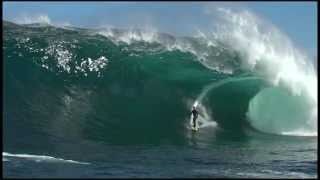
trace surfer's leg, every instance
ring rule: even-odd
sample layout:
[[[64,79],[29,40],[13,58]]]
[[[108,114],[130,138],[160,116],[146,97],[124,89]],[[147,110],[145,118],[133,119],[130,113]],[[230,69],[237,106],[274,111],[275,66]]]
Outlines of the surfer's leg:
[[[196,127],[196,118],[194,116],[193,121],[193,125],[195,129]]]

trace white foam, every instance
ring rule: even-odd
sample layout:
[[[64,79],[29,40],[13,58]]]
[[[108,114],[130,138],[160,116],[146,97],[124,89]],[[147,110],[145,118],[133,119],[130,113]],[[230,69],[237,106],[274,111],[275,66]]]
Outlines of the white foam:
[[[237,175],[249,177],[257,177],[264,178],[262,177],[277,178],[313,178],[315,177],[301,172],[286,172],[288,171],[283,172],[270,170],[262,170],[258,172],[240,172],[236,173]]]
[[[115,33],[112,28],[105,28],[105,29],[98,31],[98,34],[105,36],[112,39],[110,40],[113,40],[117,43],[122,42],[129,44],[130,44],[136,41],[142,41],[150,43],[156,42],[160,42],[158,40],[158,34],[154,29],[140,30],[130,29],[127,31],[119,33]]]
[[[17,17],[13,20],[15,23],[22,24],[27,24],[38,23],[47,24],[51,24],[51,21],[48,15],[44,14],[30,15],[32,14],[21,14],[21,15]]]
[[[311,132],[307,130],[294,130],[296,131],[285,132],[281,132],[282,135],[297,136],[308,136],[313,137],[317,136],[318,133],[316,132]]]
[[[218,27],[217,37],[231,44],[233,49],[234,48],[243,54],[249,69],[254,69],[259,62],[263,63],[268,79],[275,85],[279,85],[280,81],[285,82],[295,94],[300,94],[303,88],[305,89],[315,102],[317,98],[317,81],[316,74],[312,67],[311,60],[301,51],[293,46],[293,44],[287,36],[279,31],[276,27],[271,24],[264,21],[249,11],[245,11],[238,13],[234,13],[227,9],[219,8],[225,21],[225,25]]]
[[[61,41],[57,41],[52,43],[45,49],[46,55],[42,57],[42,63],[43,61],[42,67],[48,69],[48,67],[47,63],[48,57],[47,55],[53,56],[57,61],[57,67],[58,67],[63,71],[68,72],[66,73],[71,73],[71,68],[70,64],[74,57],[72,53],[66,46],[70,44],[70,45],[74,47],[77,45],[75,45],[70,42]],[[89,57],[87,58],[82,58],[81,60],[80,66],[76,63],[74,71],[74,73],[78,73],[78,71],[85,73],[82,75],[86,76],[85,72],[92,71],[98,72],[98,77],[100,77],[100,73],[99,71],[104,68],[108,64],[109,60],[105,56],[101,56],[96,59],[93,59]]]
[[[178,50],[182,52],[190,53],[197,57],[200,63],[207,67],[207,68],[229,74],[233,73],[231,69],[227,69],[216,66],[211,66],[208,64],[212,63],[207,59],[209,53],[207,49],[203,49],[198,47],[192,43],[192,42],[181,37],[177,37],[172,40],[168,41],[164,39],[162,39],[158,32],[154,29],[150,28],[142,30],[138,30],[130,29],[128,31],[124,31],[120,33],[116,33],[113,29],[108,27],[102,30],[99,30],[98,33],[99,34],[107,37],[117,44],[121,42],[128,44],[130,44],[137,41],[141,41],[151,43],[158,43],[162,45],[165,49],[169,51],[173,51]],[[203,40],[206,47],[213,47],[217,46],[217,45],[214,39],[210,39],[210,40],[206,37],[199,31],[198,38]],[[220,54],[218,53],[215,55],[217,56]],[[141,50],[145,52],[145,49]]]
[[[18,24],[32,24],[36,23],[39,25],[51,25],[57,27],[68,29],[70,29],[69,27],[73,25],[69,22],[59,21],[61,22],[53,22],[47,14],[29,14],[23,13],[13,19],[12,21]]]
[[[37,162],[43,162],[41,161],[48,162],[64,162],[68,163],[83,164],[91,164],[86,162],[82,162],[71,160],[66,160],[61,158],[57,158],[49,156],[43,155],[39,155],[21,154],[13,154],[5,152],[3,152],[3,157],[8,157],[3,159],[9,160],[6,158],[11,157],[22,158],[36,161]]]

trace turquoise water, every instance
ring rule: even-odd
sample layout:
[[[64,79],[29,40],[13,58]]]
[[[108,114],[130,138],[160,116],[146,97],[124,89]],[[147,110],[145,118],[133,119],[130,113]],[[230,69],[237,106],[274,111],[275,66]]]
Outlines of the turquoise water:
[[[317,177],[317,136],[287,136],[280,133],[302,128],[309,128],[302,119],[308,116],[307,110],[302,107],[311,106],[303,96],[296,97],[291,95],[286,88],[275,87],[264,77],[241,67],[241,53],[230,49],[219,40],[216,47],[206,47],[201,39],[186,37],[177,37],[167,34],[158,34],[158,41],[135,40],[131,42],[119,41],[126,30],[113,30],[113,37],[107,36],[97,30],[89,29],[66,29],[50,26],[38,26],[18,25],[4,21],[3,47],[4,61],[3,155],[4,177],[231,177],[298,178]],[[189,130],[190,109],[195,102],[199,103],[201,129],[196,134]],[[210,67],[219,68],[208,68],[205,61],[188,48],[176,45],[187,44],[197,51],[207,51],[212,62]],[[269,125],[270,120],[277,119],[278,123]],[[278,99],[289,106],[277,103]],[[294,116],[289,112],[294,109]],[[291,123],[293,117],[298,117]]]

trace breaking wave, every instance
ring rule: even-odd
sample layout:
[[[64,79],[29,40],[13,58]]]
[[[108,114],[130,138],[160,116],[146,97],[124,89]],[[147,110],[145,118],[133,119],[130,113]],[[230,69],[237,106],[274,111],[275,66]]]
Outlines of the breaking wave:
[[[244,131],[244,126],[249,126],[261,132],[284,135],[305,136],[317,136],[317,77],[310,60],[291,44],[289,39],[273,26],[265,23],[254,15],[246,11],[237,13],[224,9],[219,9],[222,23],[210,33],[199,32],[195,37],[179,37],[153,30],[105,28],[97,29],[86,29],[73,27],[63,28],[52,26],[20,25],[4,21],[4,88],[4,117],[7,123],[23,122],[33,130],[61,136],[99,140],[111,143],[128,142],[126,134],[132,134],[130,143],[139,141],[157,143],[166,140],[174,141],[184,139],[186,126],[190,121],[190,112],[192,105],[198,105],[201,111],[200,120],[204,127],[217,127],[238,132]]]

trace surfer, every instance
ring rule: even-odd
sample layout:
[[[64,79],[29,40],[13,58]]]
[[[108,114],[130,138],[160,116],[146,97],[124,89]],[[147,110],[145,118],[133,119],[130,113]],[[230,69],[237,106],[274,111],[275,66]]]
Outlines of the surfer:
[[[192,110],[193,118],[193,125],[195,129],[196,127],[196,121],[198,117],[198,113],[199,115],[198,111],[197,111],[195,106],[194,105]]]

